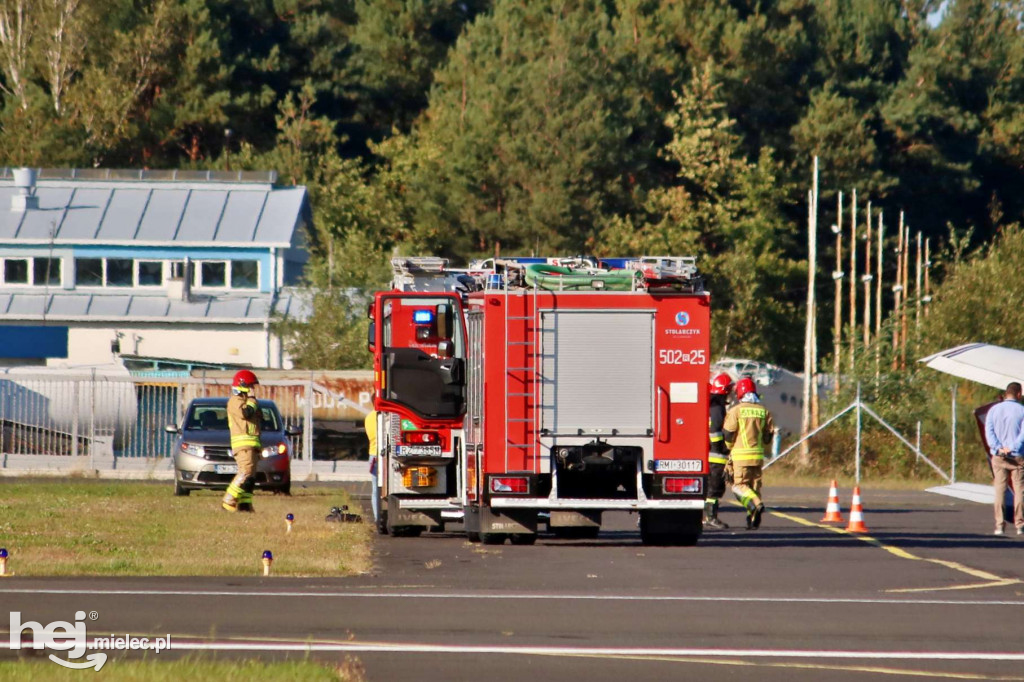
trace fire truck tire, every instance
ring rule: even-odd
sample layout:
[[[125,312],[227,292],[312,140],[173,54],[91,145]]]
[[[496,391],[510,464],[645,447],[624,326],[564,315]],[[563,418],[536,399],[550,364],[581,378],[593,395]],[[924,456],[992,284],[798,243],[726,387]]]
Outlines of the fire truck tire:
[[[472,543],[481,543],[481,537],[479,532],[467,531],[467,537],[468,541]]]
[[[389,528],[390,534],[395,537],[419,537],[425,528],[421,526],[397,526]]]
[[[701,533],[699,528],[693,531],[689,530],[690,523],[682,523],[683,518],[678,518],[683,528],[667,529],[664,525],[658,526],[656,518],[653,522],[648,516],[649,512],[640,512],[640,528],[641,540],[644,545],[665,546],[693,546],[697,544]]]
[[[376,527],[378,534],[383,535],[388,535],[389,531],[387,521],[387,509],[381,509],[376,523]]]
[[[509,537],[512,545],[534,545],[537,539],[537,535],[533,533],[519,533],[515,534],[511,534]]]
[[[550,529],[556,538],[577,540],[588,539],[597,539],[601,528],[596,526],[593,527],[555,527]]]
[[[502,545],[508,536],[506,534],[498,533],[480,533],[480,539],[482,544],[487,545]]]

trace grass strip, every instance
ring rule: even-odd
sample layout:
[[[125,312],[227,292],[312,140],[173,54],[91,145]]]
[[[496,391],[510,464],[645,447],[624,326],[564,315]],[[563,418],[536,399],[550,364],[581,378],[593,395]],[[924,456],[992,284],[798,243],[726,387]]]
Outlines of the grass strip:
[[[298,680],[313,682],[360,682],[365,679],[361,665],[357,660],[348,659],[333,665],[309,660],[299,661],[267,662],[256,660],[213,661],[196,658],[187,658],[176,660],[109,660],[100,671],[103,682],[133,682],[137,680],[152,682],[178,682],[183,679],[193,682],[291,682]],[[41,680],[56,682],[80,682],[87,674],[80,670],[67,669],[45,659],[37,661],[0,662],[0,682],[37,682]]]
[[[0,545],[10,552],[9,572],[17,576],[93,575],[98,576],[262,576],[261,554],[268,549],[273,552],[272,576],[332,576],[366,573],[370,566],[371,524],[328,523],[324,519],[331,507],[350,503],[344,490],[333,488],[298,488],[291,497],[256,493],[254,514],[225,512],[220,506],[221,493],[210,491],[193,492],[189,497],[173,497],[170,487],[129,482],[59,481],[0,482]],[[291,532],[287,532],[285,517],[290,512],[296,518]]]

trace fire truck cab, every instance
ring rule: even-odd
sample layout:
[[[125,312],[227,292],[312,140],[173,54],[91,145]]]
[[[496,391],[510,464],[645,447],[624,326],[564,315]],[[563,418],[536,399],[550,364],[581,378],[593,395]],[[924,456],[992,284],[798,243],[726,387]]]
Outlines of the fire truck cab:
[[[425,528],[443,528],[446,521],[461,519],[461,505],[458,500],[461,453],[462,424],[466,408],[466,344],[461,296],[451,291],[455,280],[448,277],[446,260],[430,258],[394,259],[395,277],[392,290],[377,293],[370,308],[369,346],[374,358],[374,407],[377,412],[377,451],[370,456],[376,458],[377,489],[372,492],[379,497],[381,511],[376,521],[379,532],[397,535],[419,535]]]

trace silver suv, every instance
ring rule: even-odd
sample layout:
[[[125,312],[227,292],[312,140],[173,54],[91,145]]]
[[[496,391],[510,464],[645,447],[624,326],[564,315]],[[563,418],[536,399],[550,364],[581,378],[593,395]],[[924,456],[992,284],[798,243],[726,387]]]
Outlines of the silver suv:
[[[231,454],[230,439],[226,408],[228,398],[197,398],[188,405],[182,425],[167,425],[165,431],[178,434],[174,454],[174,495],[185,496],[195,489],[226,489],[237,472],[237,466]],[[276,403],[269,400],[257,400],[262,416],[261,441],[263,448],[257,467],[256,488],[290,494],[290,453],[292,446],[289,437],[300,435],[301,430],[294,427],[285,427]]]

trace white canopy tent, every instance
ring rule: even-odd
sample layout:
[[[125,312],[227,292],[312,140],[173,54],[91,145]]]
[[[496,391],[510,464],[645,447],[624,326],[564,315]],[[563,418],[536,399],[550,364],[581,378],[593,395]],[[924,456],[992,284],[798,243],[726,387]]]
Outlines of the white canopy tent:
[[[932,369],[999,389],[1005,389],[1008,384],[1015,381],[1024,383],[1024,351],[983,343],[971,343],[944,350],[920,360]]]
[[[948,349],[919,360],[927,366],[938,371],[1002,390],[1011,382],[1024,382],[1024,351],[985,343],[970,343]],[[929,489],[929,491],[988,504],[992,504],[993,496],[992,487],[966,483],[952,483],[954,484]]]

